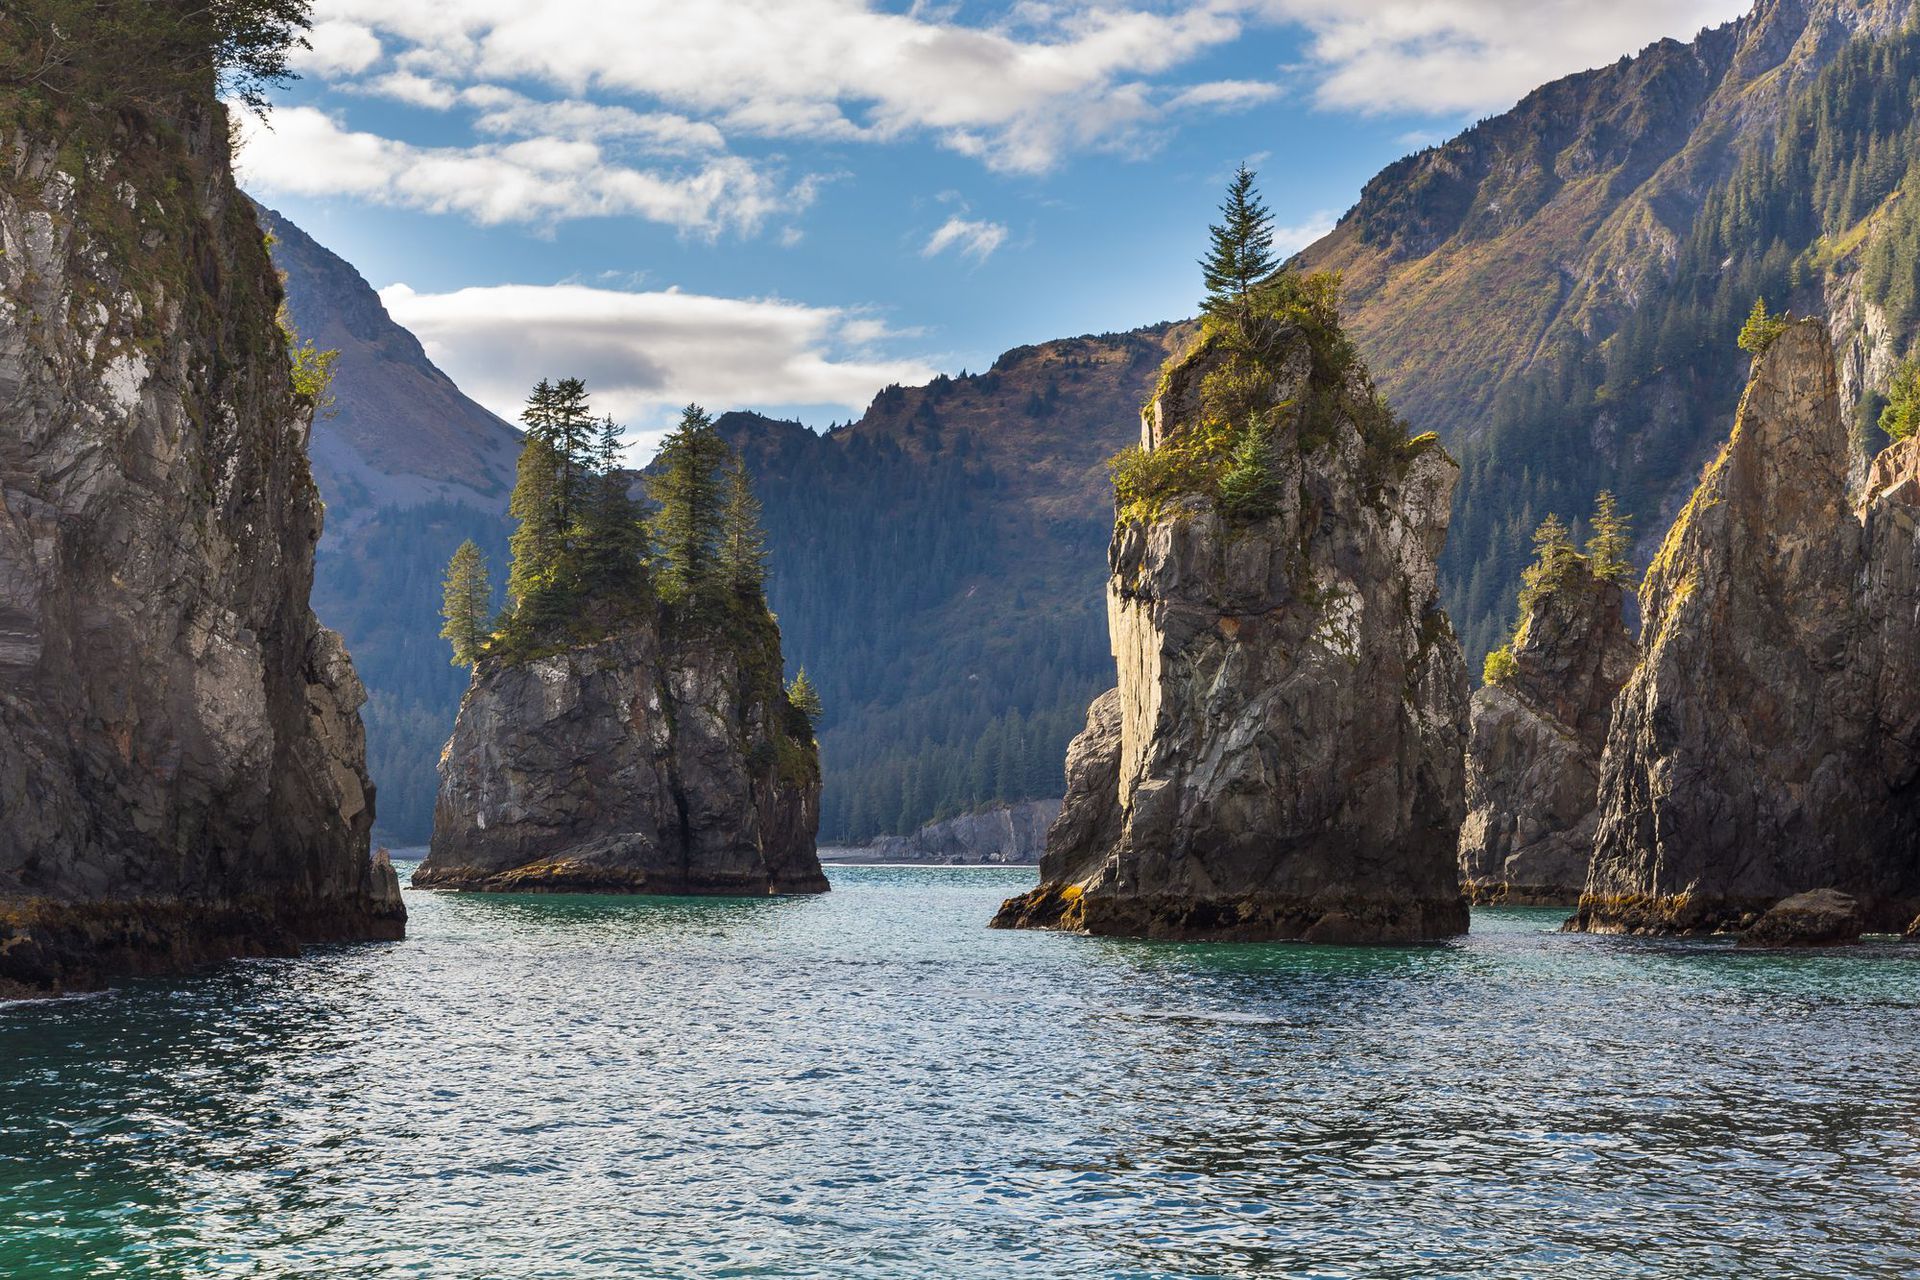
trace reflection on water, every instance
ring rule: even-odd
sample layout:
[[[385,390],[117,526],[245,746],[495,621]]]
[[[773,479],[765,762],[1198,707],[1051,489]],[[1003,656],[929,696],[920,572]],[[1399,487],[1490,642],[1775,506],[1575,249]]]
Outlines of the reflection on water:
[[[1131,943],[985,931],[994,904],[1031,883],[1031,872],[842,867],[824,899],[696,900],[412,895],[409,941],[235,965],[203,980],[136,982],[106,997],[0,1008],[0,1276],[677,1276],[1908,1276],[1920,1271],[1919,954],[1893,946],[1797,957],[1556,934],[1560,912],[1480,911],[1471,940],[1443,947],[1364,950]]]

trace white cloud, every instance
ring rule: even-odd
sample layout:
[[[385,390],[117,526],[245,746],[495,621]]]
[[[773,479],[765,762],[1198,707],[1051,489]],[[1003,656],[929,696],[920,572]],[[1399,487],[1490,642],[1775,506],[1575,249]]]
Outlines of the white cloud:
[[[398,283],[380,292],[394,319],[418,335],[432,357],[467,392],[509,420],[517,416],[528,388],[544,376],[580,376],[590,385],[597,408],[641,429],[643,444],[652,441],[682,405],[699,402],[713,411],[748,407],[813,406],[858,412],[885,384],[927,382],[937,371],[923,360],[871,356],[869,345],[893,334],[863,311],[766,299],[733,299],[667,291],[625,292],[578,285],[476,287],[443,294],[424,294]]]
[[[1007,226],[995,222],[970,220],[956,215],[950,218],[933,233],[921,251],[923,257],[932,257],[952,248],[977,262],[985,262],[1005,241],[1009,234]]]
[[[1274,100],[1284,93],[1280,86],[1263,81],[1223,80],[1192,85],[1174,94],[1167,103],[1170,109],[1242,110]]]
[[[1370,0],[1256,0],[1267,18],[1304,23],[1312,31],[1311,58],[1318,77],[1317,98],[1322,107],[1372,114],[1393,111],[1451,114],[1503,110],[1538,85],[1567,74],[1607,63],[1660,37],[1691,38],[1700,28],[1737,17],[1751,8],[1751,0],[1616,0],[1600,5],[1588,0]]]
[[[372,31],[358,23],[335,20],[317,22],[309,33],[310,48],[293,48],[289,54],[289,64],[298,73],[326,78],[357,75],[366,71],[383,57],[382,45]]]
[[[1186,62],[1241,35],[1244,0],[1189,0],[1169,6],[1098,0],[1019,4],[995,26],[963,26],[950,8],[918,5],[905,14],[878,10],[867,0],[624,0],[552,0],[534,7],[521,0],[317,0],[314,13],[324,22],[350,22],[381,33],[407,72],[464,85],[539,84],[572,98],[643,97],[732,133],[845,141],[923,135],[1005,171],[1039,172],[1070,149],[1129,147],[1157,118],[1149,83]]]
[[[1289,257],[1317,241],[1332,231],[1336,222],[1336,216],[1330,211],[1316,212],[1307,222],[1292,226],[1275,227],[1273,234],[1273,248],[1282,258]]]
[[[350,197],[401,208],[465,215],[484,225],[517,222],[547,225],[581,217],[632,215],[706,235],[729,229],[752,233],[769,216],[796,211],[811,202],[815,186],[807,180],[785,190],[775,178],[739,156],[712,157],[687,170],[666,172],[611,163],[597,143],[549,136],[474,146],[422,147],[368,133],[350,131],[318,109],[301,107],[276,110],[269,129],[244,116],[240,165],[243,182],[260,193]]]

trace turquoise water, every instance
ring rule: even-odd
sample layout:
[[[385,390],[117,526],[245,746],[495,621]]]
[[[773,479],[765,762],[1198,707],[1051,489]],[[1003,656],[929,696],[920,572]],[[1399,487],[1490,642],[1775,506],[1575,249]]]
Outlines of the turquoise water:
[[[1920,948],[1781,958],[1684,945],[1558,936],[1556,912],[1480,912],[1463,944],[1404,951],[1140,944],[984,930],[990,910],[1031,872],[847,867],[822,900],[701,901],[412,895],[409,941],[234,965],[206,979],[135,982],[100,998],[0,1007],[0,1276],[635,1277],[1685,1276],[1914,1276],[1920,1263]]]

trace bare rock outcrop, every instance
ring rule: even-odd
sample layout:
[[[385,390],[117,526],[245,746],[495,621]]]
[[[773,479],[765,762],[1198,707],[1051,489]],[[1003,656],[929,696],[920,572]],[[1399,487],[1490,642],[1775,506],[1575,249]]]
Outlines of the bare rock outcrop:
[[[281,295],[256,222],[229,174],[226,112],[213,100],[212,78],[169,119],[72,112],[59,121],[29,93],[15,93],[0,120],[0,987],[10,991],[87,988],[124,973],[169,972],[235,955],[292,954],[302,942],[401,937],[405,913],[396,896],[382,896],[368,848],[374,794],[365,770],[361,686],[337,637],[317,624],[308,602],[322,515],[305,456],[313,404],[296,392],[276,314]]]
[[[816,853],[820,787],[819,756],[807,718],[789,705],[781,685],[777,631],[767,646],[700,626],[676,625],[665,619],[635,624],[610,639],[524,660],[482,659],[444,754],[431,850],[411,880],[415,886],[489,891],[755,895],[824,892],[828,887]]]
[[[907,836],[881,836],[855,852],[861,861],[960,864],[1004,863],[1012,865],[1037,863],[1045,848],[1047,831],[1060,812],[1062,803],[1056,799],[1037,799],[999,805],[927,823]]]
[[[1253,518],[1238,517],[1212,496],[1178,497],[1145,519],[1121,513],[1110,549],[1109,622],[1120,683],[1091,707],[1088,728],[1069,749],[1067,800],[1050,836],[1039,888],[1003,906],[995,925],[1176,938],[1285,939],[1352,943],[1430,939],[1464,932],[1468,916],[1455,873],[1468,697],[1461,653],[1436,597],[1435,560],[1444,543],[1457,467],[1430,437],[1408,441],[1382,409],[1362,368],[1337,358],[1343,339],[1286,327],[1258,339],[1268,414],[1255,410],[1272,475],[1272,505]],[[1148,460],[1199,428],[1213,387],[1247,382],[1245,366],[1231,370],[1217,334],[1170,367],[1142,425]]]
[[[1633,669],[1636,649],[1623,618],[1623,587],[1594,573],[1589,558],[1569,553],[1560,572],[1536,594],[1510,648],[1510,671],[1474,692],[1466,768],[1467,815],[1459,843],[1460,878],[1473,902],[1494,904],[1575,906],[1583,892],[1597,818],[1596,791],[1613,701]]]
[[[1671,530],[1646,579],[1641,662],[1619,698],[1600,785],[1600,815],[1588,885],[1572,927],[1597,932],[1692,933],[1744,928],[1781,900],[1813,890],[1835,889],[1856,899],[1865,929],[1899,931],[1920,905],[1920,674],[1915,668],[1920,581],[1920,511],[1912,445],[1896,445],[1877,461],[1861,507],[1848,504],[1848,432],[1838,408],[1832,344],[1820,323],[1793,323],[1757,361],[1731,436]]]

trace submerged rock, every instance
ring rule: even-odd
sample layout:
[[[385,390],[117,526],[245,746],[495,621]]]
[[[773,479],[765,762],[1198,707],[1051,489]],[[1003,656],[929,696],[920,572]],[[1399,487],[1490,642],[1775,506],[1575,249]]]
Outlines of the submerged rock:
[[[477,667],[440,765],[441,781],[430,853],[412,877],[414,886],[510,892],[588,892],[752,895],[825,892],[828,887],[815,850],[821,784],[817,749],[807,720],[789,705],[780,681],[777,631],[770,650],[706,629],[662,622],[636,624],[613,638],[522,661],[487,658]]]
[[[1039,889],[1005,904],[994,924],[1156,937],[1400,943],[1461,933],[1468,923],[1455,872],[1468,692],[1460,650],[1437,600],[1434,561],[1444,542],[1457,467],[1430,437],[1409,442],[1385,415],[1357,364],[1329,376],[1317,335],[1287,326],[1263,336],[1262,366],[1272,378],[1259,422],[1270,423],[1271,504],[1255,518],[1236,517],[1210,496],[1179,497],[1147,517],[1122,512],[1110,550],[1109,621],[1120,684],[1092,705],[1087,729],[1069,749],[1064,809],[1050,833]],[[1235,376],[1216,335],[1171,367],[1143,422],[1148,459],[1199,426],[1210,390]]]
[[[1595,574],[1587,557],[1570,555],[1556,580],[1539,591],[1511,645],[1511,672],[1474,692],[1466,768],[1467,816],[1460,833],[1460,879],[1474,902],[1576,906],[1585,885],[1597,814],[1598,777],[1613,701],[1632,670],[1636,651],[1623,617],[1623,587]]]
[[[366,696],[337,637],[318,625],[307,603],[322,516],[305,457],[313,404],[296,394],[276,313],[281,295],[259,228],[229,174],[227,113],[213,100],[210,75],[205,91],[147,119],[37,106],[32,92],[14,93],[0,113],[0,706],[0,988],[16,991],[92,987],[120,973],[170,972],[235,955],[292,954],[302,942],[401,937],[405,909],[382,895],[368,851],[373,800],[359,710]]]
[[[1741,935],[1737,946],[1758,948],[1811,947],[1851,944],[1857,942],[1864,929],[1859,902],[1850,896],[1828,888],[1795,895],[1775,904]]]
[[[1811,321],[1793,324],[1757,362],[1731,437],[1674,525],[1647,577],[1641,662],[1619,698],[1602,772],[1599,821],[1587,890],[1571,927],[1600,932],[1691,933],[1737,928],[1786,897],[1828,887],[1857,898],[1866,928],[1898,930],[1920,907],[1920,673],[1913,659],[1920,643],[1920,488],[1911,484],[1912,445],[1896,446],[1874,466],[1876,481],[1857,512],[1847,503],[1848,432],[1839,412],[1832,349],[1823,327]]]

